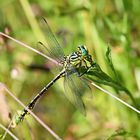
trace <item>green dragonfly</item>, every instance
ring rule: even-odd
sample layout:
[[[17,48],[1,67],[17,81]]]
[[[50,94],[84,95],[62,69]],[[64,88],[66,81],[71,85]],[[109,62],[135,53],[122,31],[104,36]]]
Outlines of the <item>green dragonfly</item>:
[[[62,68],[58,75],[43,88],[31,101],[27,107],[28,109],[33,110],[34,107],[36,103],[53,84],[59,79],[63,77],[64,77],[64,85],[65,91],[64,93],[69,101],[78,109],[79,109],[81,113],[85,115],[86,114],[85,107],[85,106],[82,99],[82,93],[83,89],[87,89],[89,88],[87,83],[85,82],[81,76],[85,74],[92,66],[94,62],[93,61],[91,55],[89,55],[88,51],[84,45],[79,45],[77,49],[78,50],[74,52],[69,55],[65,56],[63,50],[56,39],[53,33],[46,20],[44,18],[43,20],[43,24],[44,24],[43,28],[45,28],[47,42],[47,46],[40,42],[39,43],[40,48],[42,48],[43,53],[47,54],[49,56],[57,61],[62,67]],[[25,115],[28,113],[27,109],[24,109],[19,118],[20,121],[24,119]]]

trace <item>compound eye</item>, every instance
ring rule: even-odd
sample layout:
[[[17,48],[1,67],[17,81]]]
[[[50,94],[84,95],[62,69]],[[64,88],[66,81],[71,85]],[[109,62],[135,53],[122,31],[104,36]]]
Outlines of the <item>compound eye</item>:
[[[87,47],[84,45],[83,44],[83,49],[87,51]]]
[[[78,46],[79,50],[83,51],[82,50],[84,49],[84,45],[80,45]]]
[[[82,55],[85,56],[89,53],[88,52],[86,46],[82,45],[79,45],[78,48]]]
[[[83,45],[80,46],[81,49],[85,49],[85,46]]]

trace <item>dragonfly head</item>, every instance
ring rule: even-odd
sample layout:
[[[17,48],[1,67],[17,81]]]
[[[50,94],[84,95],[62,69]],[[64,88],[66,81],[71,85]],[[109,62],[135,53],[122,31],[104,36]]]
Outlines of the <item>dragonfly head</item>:
[[[79,45],[78,48],[79,53],[83,56],[84,59],[91,63],[92,63],[92,60],[91,55],[89,55],[88,51],[85,45]]]
[[[88,51],[86,47],[87,46],[81,45],[78,46],[78,51],[80,52],[83,57],[84,55],[84,57],[88,55]]]

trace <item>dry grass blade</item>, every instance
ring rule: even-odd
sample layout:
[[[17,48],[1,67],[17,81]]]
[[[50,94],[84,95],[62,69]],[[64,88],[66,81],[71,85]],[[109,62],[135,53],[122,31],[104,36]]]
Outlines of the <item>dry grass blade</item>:
[[[30,114],[34,117],[36,121],[40,123],[52,136],[58,140],[61,140],[61,138],[53,131],[39,118],[30,110],[17,98],[14,96],[14,94],[9,91],[4,84],[0,83],[0,86],[5,89],[6,92],[17,102],[25,109],[27,109]]]
[[[139,114],[140,114],[140,111],[135,108],[122,100],[119,98],[115,96],[106,90],[104,89],[92,82],[91,84],[102,91],[115,99],[123,104],[131,109]]]
[[[42,56],[46,58],[54,63],[58,64],[58,62],[53,59],[49,57],[37,50],[28,45],[24,44],[24,43],[17,40],[8,35],[7,35],[4,33],[0,32],[0,36],[1,35],[9,39],[10,39],[15,42],[21,45],[21,46],[29,49]]]
[[[1,124],[0,123],[0,127],[6,131],[6,133],[7,133],[15,140],[19,140],[10,130],[6,128]],[[5,136],[0,139],[2,140],[6,139],[5,138]]]

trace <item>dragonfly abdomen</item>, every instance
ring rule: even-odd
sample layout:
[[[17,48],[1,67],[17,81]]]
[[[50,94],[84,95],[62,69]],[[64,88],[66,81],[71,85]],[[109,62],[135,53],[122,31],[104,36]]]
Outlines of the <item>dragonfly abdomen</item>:
[[[43,94],[56,82],[59,78],[63,77],[64,73],[65,72],[62,72],[58,75],[48,84],[39,92],[40,93],[36,95],[31,101],[27,107],[28,109],[32,110],[34,107],[37,101],[40,97],[42,97]],[[23,120],[24,116],[28,113],[27,109],[24,109],[24,110],[20,117],[20,120]]]

